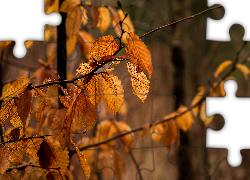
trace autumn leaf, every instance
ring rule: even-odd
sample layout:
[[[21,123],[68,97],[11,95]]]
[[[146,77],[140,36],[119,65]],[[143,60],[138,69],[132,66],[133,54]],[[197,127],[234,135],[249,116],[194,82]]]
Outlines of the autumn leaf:
[[[181,114],[184,113],[184,114],[176,118],[176,120],[178,127],[184,131],[185,132],[191,128],[191,126],[194,122],[193,116],[191,111],[189,111],[191,110],[187,111],[188,108],[183,105],[182,105],[177,109],[177,113]],[[186,111],[188,112],[185,112]]]
[[[151,54],[147,47],[140,39],[137,35],[131,32],[132,33],[129,33],[128,41],[125,45],[125,50],[126,54],[129,58],[133,64],[136,68],[136,71],[139,73],[143,71],[143,70],[147,70],[148,74],[149,74],[149,78],[151,78],[151,76],[153,69],[151,59]]]
[[[25,43],[25,47],[28,49],[32,46],[33,42],[34,41],[26,41]]]
[[[208,126],[214,118],[214,115],[213,115],[209,117],[206,116],[206,102],[204,101],[201,105],[200,114],[200,118],[203,122],[205,125],[206,126]]]
[[[123,104],[124,98],[124,92],[123,87],[120,80],[119,80],[117,76],[115,76],[112,74],[102,74],[103,82],[103,92],[106,102],[109,107],[114,113],[114,115],[118,112]]]
[[[230,65],[232,64],[232,61],[223,61],[225,62],[221,63],[215,72],[214,75],[215,78],[218,78],[219,74],[223,71]]]
[[[81,74],[83,76],[92,72],[92,71],[96,68],[92,66],[91,62],[87,62],[89,63],[81,63],[79,67],[76,71],[77,72],[76,75]]]
[[[110,131],[110,127],[111,129],[112,123],[110,121],[106,120],[102,121],[101,120],[100,124],[97,125],[97,129],[95,137],[97,138],[98,142],[101,142],[110,138],[110,136],[111,136],[116,132],[112,133]],[[110,147],[114,146],[114,141],[111,141],[105,144],[100,145],[100,148],[104,149],[108,147],[106,146],[112,146]]]
[[[9,160],[10,156],[10,152],[9,148],[5,147],[4,145],[0,145],[0,174],[3,174],[10,166],[10,162]]]
[[[92,23],[92,27],[95,27],[97,24],[99,20],[98,18],[99,16],[99,11],[97,6],[92,5],[91,7],[91,11],[92,19],[90,20],[94,21]]]
[[[119,180],[121,180],[123,176],[126,171],[126,165],[124,161],[124,160],[121,155],[117,150],[113,149],[112,152],[111,156],[112,158],[112,162],[115,174],[115,178]]]
[[[1,49],[0,53],[1,52],[9,45],[14,41],[1,41],[0,44],[0,51]]]
[[[219,82],[219,84],[216,82],[214,83],[210,89],[209,96],[214,97],[224,97],[226,95],[225,92],[223,85],[226,80],[224,81]]]
[[[111,56],[119,49],[119,43],[116,41],[114,36],[109,35],[107,36],[103,36],[99,38],[94,42],[92,47],[91,48],[90,58],[91,60],[100,61],[102,57]]]
[[[1,109],[0,110],[0,123],[2,127],[5,127],[5,123],[7,118],[8,120],[10,113],[11,115],[12,108],[14,103],[14,99],[8,99],[10,100],[5,100],[3,105]]]
[[[73,35],[69,37],[68,36],[66,41],[67,53],[67,57],[74,51],[77,40],[77,36],[75,35]]]
[[[129,62],[127,62],[127,65],[128,71],[131,77],[132,84],[132,88],[133,94],[137,96],[144,102],[148,95],[150,86],[149,85],[150,81],[148,80],[146,74],[145,76],[144,72],[140,72],[138,73],[135,68],[133,64]]]
[[[81,55],[85,55],[87,59],[91,59],[90,58],[91,47],[92,47],[95,40],[94,39],[91,34],[88,33],[84,31],[79,31],[77,34],[77,39],[80,50]]]
[[[14,97],[19,95],[25,91],[30,83],[30,78],[20,78],[9,85],[6,90],[2,93],[2,98],[1,96],[0,100],[2,100],[8,97],[9,98],[14,98]]]
[[[166,145],[168,149],[173,145],[174,145],[175,143],[178,148],[180,144],[180,132],[177,126],[177,125],[176,121],[172,120],[168,121],[164,123],[163,122],[163,127],[166,133],[163,135],[162,140],[164,144],[165,145]]]
[[[40,150],[40,146],[43,141],[43,139],[41,138],[34,138],[30,137],[30,139],[23,140],[23,145],[24,145],[23,147],[25,152],[28,156],[32,158],[36,158],[37,160],[38,156],[37,154],[38,152],[39,148]]]
[[[241,64],[237,64],[236,67],[238,69],[243,73],[245,80],[248,80],[248,76],[250,72],[248,67],[245,65]]]
[[[150,128],[150,132],[152,136],[152,139],[156,142],[157,142],[162,139],[162,137],[167,131],[166,132],[162,123],[159,124],[155,125],[154,125]]]
[[[45,13],[48,14],[52,13],[53,12],[58,12],[59,10],[59,0],[45,0]]]
[[[149,129],[150,125],[148,122],[147,124],[143,125],[142,130],[140,133],[140,140],[143,141]]]
[[[52,172],[48,172],[48,174],[46,176],[47,180],[60,180],[64,178],[58,173],[60,172],[54,171],[50,171]]]
[[[102,78],[101,75],[97,74],[99,75],[92,76],[91,80],[88,83],[86,89],[88,97],[91,103],[94,105],[95,109],[96,109],[100,101],[101,95],[102,82]]]
[[[73,8],[81,4],[81,0],[66,0],[64,1],[63,1],[62,5],[61,3],[60,12],[68,13],[67,12],[69,11]]]
[[[88,178],[89,180],[90,174],[90,168],[87,161],[84,156],[83,154],[78,148],[75,143],[73,143],[72,139],[71,141],[75,148],[78,158],[80,162],[80,164],[84,173],[84,174],[87,180]]]
[[[110,25],[111,19],[111,18],[109,10],[105,7],[101,7],[97,10],[99,11],[98,22],[96,26],[100,29],[101,33],[105,32]]]

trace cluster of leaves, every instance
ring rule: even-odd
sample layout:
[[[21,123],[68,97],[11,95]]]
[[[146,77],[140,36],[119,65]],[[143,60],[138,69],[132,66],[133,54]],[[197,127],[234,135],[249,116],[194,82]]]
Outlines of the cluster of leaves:
[[[21,78],[10,84],[5,85],[0,99],[3,103],[0,113],[0,123],[3,128],[8,118],[13,127],[4,134],[4,140],[1,144],[1,153],[0,167],[1,179],[15,178],[22,179],[43,177],[49,179],[73,179],[71,171],[67,168],[71,158],[70,153],[76,153],[86,179],[97,174],[95,167],[113,167],[116,179],[121,179],[125,171],[125,163],[119,151],[114,148],[118,145],[115,139],[119,139],[119,143],[123,145],[127,154],[131,154],[133,143],[133,132],[138,131],[131,129],[129,125],[123,122],[105,120],[100,122],[93,137],[87,136],[76,143],[73,142],[74,132],[84,129],[83,133],[87,134],[95,127],[97,120],[97,114],[96,110],[102,99],[115,115],[120,110],[124,102],[124,88],[118,77],[112,74],[113,66],[117,66],[122,61],[127,61],[127,68],[131,78],[133,94],[137,96],[144,102],[149,92],[151,75],[153,70],[150,52],[147,47],[135,33],[129,15],[122,10],[104,6],[100,7],[94,6],[89,2],[82,4],[80,0],[65,0],[59,9],[59,0],[46,0],[45,5],[45,13],[58,12],[67,13],[66,25],[67,43],[67,56],[73,52],[78,41],[80,52],[85,55],[89,61],[80,65],[76,72],[77,76],[69,80],[60,81],[56,80],[56,72],[52,67],[52,61],[55,57],[55,53],[51,53],[47,62],[39,60],[42,66],[34,74],[35,81],[38,85],[34,86],[31,82],[31,78]],[[188,131],[199,113],[206,126],[212,121],[213,117],[207,118],[205,114],[205,103],[204,99],[205,95],[216,96],[224,96],[223,81],[218,81],[209,88],[203,86],[199,88],[197,95],[193,99],[191,108],[181,105],[176,112],[171,113],[155,124],[147,124],[140,128],[142,142],[149,129],[152,135],[152,139],[157,142],[161,139],[166,146],[180,145],[180,130]],[[81,30],[82,25],[87,26],[90,21],[92,27],[97,26],[103,34],[112,22],[118,37],[110,35],[101,37],[95,40],[88,32]],[[64,96],[58,96],[65,108],[59,109],[50,94],[52,88],[57,85],[64,92]],[[31,135],[33,130],[28,127],[31,113],[35,113],[36,119],[39,123],[36,136]],[[56,39],[54,28],[47,25],[45,32],[46,39]],[[221,64],[215,73],[215,79],[230,63]],[[249,71],[246,66],[237,64],[237,68],[241,70],[247,79]],[[70,90],[64,89],[59,85],[63,83],[71,83]],[[118,52],[125,47],[125,55],[117,56]],[[23,161],[23,152],[30,158],[28,162]],[[10,42],[0,43],[2,51]],[[105,170],[106,176],[111,178],[112,174]],[[41,132],[44,127],[48,126],[49,130]],[[96,161],[94,157],[98,157],[101,161]],[[112,161],[107,161],[107,157],[111,157]],[[144,71],[148,73],[148,78]]]

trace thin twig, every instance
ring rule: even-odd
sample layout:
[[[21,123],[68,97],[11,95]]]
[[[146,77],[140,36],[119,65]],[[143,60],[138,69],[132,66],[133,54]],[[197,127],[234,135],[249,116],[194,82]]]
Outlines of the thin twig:
[[[143,180],[142,174],[141,173],[140,168],[133,154],[132,155],[132,150],[129,154],[133,162],[136,167],[138,175],[139,175],[139,179],[142,180]]]
[[[20,165],[8,168],[6,171],[6,172],[10,172],[15,169],[22,170],[23,170],[27,167],[29,166],[34,167],[40,168],[43,169],[49,169],[47,170],[52,169],[58,170],[61,169],[60,167],[56,168],[50,168],[38,166],[32,164],[28,164],[26,165]]]

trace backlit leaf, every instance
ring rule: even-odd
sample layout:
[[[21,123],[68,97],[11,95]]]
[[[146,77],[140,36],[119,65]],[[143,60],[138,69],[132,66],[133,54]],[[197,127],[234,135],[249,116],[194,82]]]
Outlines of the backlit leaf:
[[[4,145],[0,145],[0,174],[2,174],[9,168],[10,164],[9,158],[10,156],[10,152],[9,148],[5,147]]]
[[[93,60],[100,61],[102,57],[113,55],[119,48],[119,43],[116,41],[114,36],[109,35],[107,36],[103,36],[99,38],[94,42],[92,47],[91,48],[90,59]]]
[[[131,32],[129,35],[127,43],[125,45],[125,50],[126,54],[129,58],[135,67],[137,72],[141,72],[146,69],[149,75],[149,78],[151,78],[151,76],[153,69],[151,59],[151,54],[146,45],[140,39],[137,35]]]
[[[154,125],[150,128],[150,132],[152,135],[152,139],[156,142],[157,142],[162,139],[162,137],[166,132],[162,123],[156,125]]]
[[[75,35],[73,35],[69,37],[68,36],[66,41],[67,47],[66,45],[67,49],[67,57],[74,51],[77,40],[77,36]]]
[[[96,109],[99,103],[101,96],[102,80],[101,75],[94,75],[96,76],[92,76],[91,80],[88,83],[86,89],[88,93],[88,97],[90,101],[94,106],[95,108]]]
[[[120,80],[119,80],[117,76],[115,76],[112,74],[102,74],[103,80],[103,89],[104,97],[106,101],[106,102],[109,107],[114,113],[114,115],[118,112],[123,104],[124,98],[124,92],[123,87]]]
[[[86,159],[83,154],[78,148],[75,143],[72,142],[72,143],[74,146],[77,153],[78,158],[80,162],[80,164],[84,173],[84,174],[87,180],[88,178],[89,180],[90,174],[90,168]]]
[[[93,4],[91,7],[92,20],[91,18],[92,22],[93,20],[92,27],[93,27],[97,25],[99,18],[98,20],[99,14],[99,12],[98,7],[94,6]]]
[[[238,69],[243,73],[245,79],[248,80],[248,76],[250,72],[248,67],[246,65],[242,64],[237,64],[236,67]]]
[[[64,2],[62,3],[60,8],[60,12],[62,12],[66,13],[72,9],[70,8],[73,8],[81,4],[81,0],[64,0],[66,1],[62,1]]]
[[[0,110],[0,123],[2,127],[6,127],[5,126],[6,119],[8,119],[10,114],[11,113],[14,102],[14,99],[7,99],[9,100],[5,100],[3,106]]]
[[[93,71],[95,67],[91,66],[91,62],[87,62],[89,63],[81,63],[79,67],[76,71],[77,72],[76,75],[80,74],[84,76],[84,75],[88,74]]]
[[[101,33],[102,33],[107,30],[107,29],[110,25],[111,21],[111,18],[109,10],[105,7],[101,7],[98,9],[99,13],[99,14],[97,26],[100,29]]]
[[[163,122],[164,131],[166,132],[168,132],[163,135],[162,140],[164,144],[165,145],[166,145],[169,150],[169,146],[170,147],[176,143],[177,147],[179,146],[180,142],[180,132],[178,128],[175,120],[171,120],[169,121],[168,121],[164,123]]]
[[[59,0],[45,0],[45,13],[48,14],[52,13],[53,12],[58,12],[59,10]]]
[[[67,14],[66,25],[66,29],[67,37],[70,38],[77,34],[80,28],[82,23],[82,19],[83,7],[76,6],[72,8],[71,8]]]
[[[127,62],[127,65],[128,71],[131,77],[132,84],[132,88],[133,94],[137,96],[144,102],[148,95],[150,86],[149,85],[150,81],[148,80],[146,74],[145,76],[144,72],[140,72],[138,73],[135,68],[133,64],[129,62]]]
[[[149,123],[148,123],[144,125],[142,131],[140,133],[140,140],[143,141],[149,129],[150,125]]]
[[[232,61],[223,61],[225,62],[221,63],[215,72],[214,75],[215,78],[218,78],[219,74],[223,71],[230,65],[232,64]]]

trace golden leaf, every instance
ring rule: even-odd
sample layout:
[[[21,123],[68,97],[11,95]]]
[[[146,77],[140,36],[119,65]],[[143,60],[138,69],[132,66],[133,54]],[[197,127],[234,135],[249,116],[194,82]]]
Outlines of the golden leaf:
[[[66,24],[66,33],[68,38],[72,38],[75,34],[76,36],[81,26],[82,20],[83,7],[76,6],[72,8],[68,11],[67,15]]]
[[[110,121],[106,120],[102,121],[101,120],[100,124],[97,125],[96,137],[99,143],[100,142],[101,142],[110,138],[110,136],[111,136],[116,133],[116,131],[112,133],[111,131],[110,133],[110,129],[112,125],[112,123]],[[106,149],[108,145],[109,146],[112,146],[110,147],[114,146],[114,141],[111,141],[105,144],[100,145],[101,150],[102,149]]]
[[[232,61],[225,61],[221,63],[215,72],[214,75],[215,78],[218,78],[219,74],[223,71],[230,65],[232,64]]]
[[[141,128],[143,128],[141,132],[140,133],[140,140],[143,141],[149,129],[150,125],[148,122],[147,124],[146,124]]]
[[[79,31],[77,35],[77,38],[80,51],[81,55],[85,55],[87,59],[91,59],[90,58],[91,47],[92,47],[95,40],[94,39],[91,34],[88,33],[84,31]]]
[[[92,66],[91,67],[91,62],[87,62],[89,63],[81,63],[79,67],[76,71],[77,72],[76,75],[80,74],[84,76],[85,75],[90,73],[96,68]]]
[[[204,122],[205,126],[208,126],[214,118],[214,115],[213,115],[209,117],[206,116],[206,104],[204,101],[201,105],[200,114],[200,119]]]
[[[43,139],[41,138],[31,138],[29,139],[21,141],[23,142],[23,148],[26,154],[30,157],[34,158],[38,158],[37,153],[40,148],[40,146],[43,141]]]
[[[237,64],[236,67],[238,69],[243,73],[245,80],[248,80],[248,74],[250,73],[249,68],[245,65],[241,64]]]
[[[76,42],[77,42],[77,36],[75,35],[73,35],[69,37],[68,36],[66,44],[67,46],[66,45],[67,49],[67,57],[74,51]]]
[[[97,25],[99,18],[98,20],[99,14],[98,7],[92,5],[91,7],[92,21],[93,21],[92,26],[93,27]]]
[[[198,92],[192,101],[191,106],[193,106],[197,104],[197,103],[201,101],[201,99],[204,97],[205,87],[206,86],[202,86],[198,88]],[[199,111],[199,105],[198,105],[192,109],[192,112],[195,117],[198,115]]]
[[[96,26],[100,29],[101,33],[102,33],[107,30],[108,27],[110,26],[111,18],[109,10],[105,7],[101,7],[97,10],[99,11],[98,22]]]
[[[184,114],[176,118],[176,120],[178,127],[184,131],[185,132],[190,129],[192,124],[193,124],[194,120],[192,114],[193,113],[189,110],[190,111],[184,112],[186,111],[188,108],[182,105],[177,109],[177,113],[182,114],[180,113],[186,112],[185,113]]]
[[[9,148],[10,152],[10,162],[14,164],[15,165],[17,165],[21,163],[23,158],[23,152],[22,154],[23,145],[21,141],[17,141],[15,142],[7,143],[7,147],[5,148]]]
[[[78,158],[80,162],[80,164],[84,173],[86,179],[89,179],[90,175],[90,168],[87,161],[84,156],[83,154],[78,148],[75,143],[72,142],[74,141],[71,141],[74,146],[77,153]]]
[[[10,167],[10,163],[9,159],[10,155],[10,151],[9,148],[5,147],[4,145],[0,145],[0,174],[2,174]]]
[[[88,13],[86,9],[83,9],[82,20],[82,24],[85,25],[86,25],[89,20],[89,18]]]
[[[92,76],[91,80],[88,83],[86,87],[87,92],[88,96],[89,99],[92,104],[94,105],[95,109],[96,109],[99,103],[101,97],[101,93],[102,83],[101,75],[97,74],[99,75]]]
[[[163,135],[162,140],[163,142],[167,147],[169,150],[169,147],[173,145],[175,142],[177,146],[177,148],[180,144],[180,132],[178,128],[175,120],[172,120],[168,121],[164,123],[163,124],[164,132],[167,132]]]
[[[166,131],[165,130],[163,124],[164,123],[159,123],[161,124],[154,125],[150,128],[150,132],[152,136],[152,138],[156,143],[160,140],[161,140],[164,134],[168,132]]]
[[[115,174],[115,178],[119,180],[121,180],[123,176],[126,171],[126,165],[124,161],[124,160],[121,155],[117,150],[113,149],[112,152],[111,156],[112,156],[113,169],[114,169]]]
[[[144,102],[148,95],[150,86],[149,85],[150,81],[148,80],[146,75],[142,72],[138,73],[135,68],[133,64],[129,62],[127,62],[127,65],[128,71],[131,77],[132,84],[132,88],[133,94],[137,96]]]
[[[114,115],[118,112],[123,104],[124,98],[124,92],[123,87],[120,80],[119,80],[117,76],[115,76],[112,74],[102,74],[103,80],[103,91],[106,102],[109,107],[114,113]]]
[[[121,20],[123,20],[124,18],[123,24],[122,22],[122,27],[125,32],[128,32],[124,34],[123,33],[122,40],[125,44],[127,41],[128,36],[130,36],[127,34],[131,32],[134,33],[134,27],[132,22],[128,14],[127,15],[126,19],[125,16],[125,15],[123,11],[119,9],[118,12],[119,15]],[[118,36],[120,36],[122,35],[118,33],[120,33],[120,29],[118,32],[117,29],[120,28],[119,22],[117,22],[113,21],[113,26],[116,27],[115,29]]]
[[[2,98],[1,96],[0,100],[2,100],[8,97],[9,98],[14,98],[14,97],[19,95],[25,91],[30,83],[30,78],[21,78],[17,80],[9,85],[6,90],[2,93]]]
[[[151,59],[151,54],[147,47],[140,39],[137,35],[131,32],[129,35],[127,43],[125,45],[125,50],[126,54],[129,58],[135,67],[137,72],[141,72],[146,69],[149,75],[149,78],[151,78],[151,76],[153,69]]]
[[[7,118],[8,120],[10,113],[11,115],[12,108],[14,103],[14,99],[8,99],[10,100],[5,100],[4,103],[3,107],[0,109],[0,123],[2,127],[5,127],[5,122]]]
[[[116,41],[114,36],[109,35],[107,36],[103,36],[99,38],[94,42],[92,47],[91,48],[90,58],[91,60],[100,61],[102,57],[108,56],[112,56],[119,48],[119,43]]]
[[[75,102],[76,106],[75,109],[75,120],[79,122],[83,127],[85,127],[87,133],[92,129],[93,129],[96,123],[97,119],[97,115],[95,107],[90,101],[89,98],[82,93],[78,95]]]
[[[66,13],[72,9],[73,8],[81,4],[81,0],[67,0],[63,1],[63,2],[60,8],[60,12],[62,12]]]
[[[59,8],[59,0],[45,0],[45,13],[48,14],[52,13],[53,12],[58,12]]]
[[[209,95],[212,97],[225,97],[226,93],[225,95],[225,91],[223,85],[225,81],[221,81],[219,85],[218,84],[216,81],[210,89]]]

